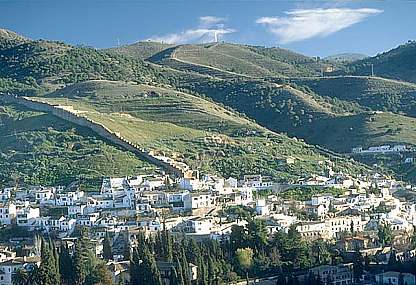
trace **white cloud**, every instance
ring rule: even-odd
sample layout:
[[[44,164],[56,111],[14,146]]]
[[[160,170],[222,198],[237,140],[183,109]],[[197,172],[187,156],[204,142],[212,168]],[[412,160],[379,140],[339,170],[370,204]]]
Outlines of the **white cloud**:
[[[203,27],[212,27],[215,25],[219,25],[223,26],[223,22],[224,22],[227,20],[224,18],[212,16],[203,16],[199,18],[200,26]]]
[[[384,12],[382,10],[367,8],[354,9],[344,8],[330,8],[328,9],[300,9],[286,12],[287,17],[263,17],[256,20],[256,23],[266,26],[271,33],[277,36],[281,43],[288,43],[305,40],[316,37],[324,37],[339,31],[362,21],[368,17],[374,15]]]
[[[224,35],[235,32],[236,30],[229,28],[225,28],[224,23],[227,19],[213,16],[204,16],[199,18],[199,23],[198,27],[188,29],[178,33],[173,33],[161,36],[155,36],[150,38],[149,40],[156,41],[173,44],[196,43],[202,43],[213,42],[221,39]]]

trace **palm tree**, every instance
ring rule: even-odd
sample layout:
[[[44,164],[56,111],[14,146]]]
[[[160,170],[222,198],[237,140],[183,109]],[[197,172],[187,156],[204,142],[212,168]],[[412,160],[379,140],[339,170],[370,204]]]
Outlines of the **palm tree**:
[[[29,278],[29,274],[27,270],[23,268],[18,268],[12,275],[12,284],[15,285],[24,285],[28,284]]]

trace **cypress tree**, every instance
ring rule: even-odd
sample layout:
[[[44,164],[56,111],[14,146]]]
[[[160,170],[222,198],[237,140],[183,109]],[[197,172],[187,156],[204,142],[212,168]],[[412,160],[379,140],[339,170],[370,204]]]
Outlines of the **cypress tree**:
[[[140,284],[153,285],[162,285],[162,281],[161,276],[154,257],[150,252],[146,246],[143,251],[143,254],[141,258],[141,262],[138,267],[140,273],[139,274],[140,280],[142,283]]]
[[[74,280],[76,285],[82,285],[84,282],[90,268],[91,264],[89,264],[90,258],[93,255],[90,248],[90,244],[87,229],[82,229],[80,238],[76,241],[75,245],[74,264]]]
[[[162,242],[162,243],[164,250],[163,249],[164,259],[168,262],[172,262],[173,258],[173,253],[172,238],[169,232],[166,228],[165,221],[163,223]]]
[[[111,260],[113,259],[113,255],[111,241],[108,235],[107,233],[103,241],[103,258],[106,260]]]
[[[139,255],[137,249],[133,249],[133,254],[130,261],[130,285],[139,285],[140,283],[139,268],[140,260]]]
[[[188,263],[184,248],[182,248],[181,253],[182,272],[184,279],[184,284],[187,285],[191,285],[191,281],[189,277],[189,263]]]
[[[181,285],[185,285],[185,284],[182,267],[181,262],[179,260],[178,256],[175,256],[174,260],[174,264],[176,277],[176,283],[171,283],[174,284]]]
[[[73,262],[68,249],[67,245],[62,244],[60,248],[59,261],[59,268],[61,275],[62,283],[65,284],[73,284],[74,276],[73,266]]]
[[[42,238],[41,247],[41,263],[39,269],[37,273],[38,274],[37,278],[41,283],[43,285],[60,285],[60,279],[59,270],[60,269],[56,268],[57,263],[52,252],[51,243],[46,243]]]

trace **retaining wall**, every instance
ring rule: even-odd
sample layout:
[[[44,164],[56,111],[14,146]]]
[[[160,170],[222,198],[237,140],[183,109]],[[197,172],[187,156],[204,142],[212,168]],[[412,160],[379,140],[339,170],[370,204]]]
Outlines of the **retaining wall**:
[[[36,101],[28,97],[20,97],[8,95],[0,95],[0,101],[22,105],[33,110],[50,113],[62,119],[83,127],[86,127],[101,137],[120,147],[133,153],[142,159],[147,161],[162,168],[168,172],[183,177],[183,173],[181,169],[177,168],[172,165],[154,157],[141,147],[127,140],[118,134],[109,129],[103,125],[83,116],[78,115],[67,110],[63,109],[56,105],[52,105],[47,103]]]

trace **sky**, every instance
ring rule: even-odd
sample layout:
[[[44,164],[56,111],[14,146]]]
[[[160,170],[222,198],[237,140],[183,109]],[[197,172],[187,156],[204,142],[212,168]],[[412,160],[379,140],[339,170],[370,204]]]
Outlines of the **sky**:
[[[388,50],[408,41],[416,39],[416,0],[369,0],[365,1],[353,0],[313,0],[293,1],[271,0],[118,0],[111,1],[101,0],[70,0],[66,1],[54,0],[0,0],[0,28],[8,29],[33,39],[59,40],[71,44],[91,46],[98,48],[104,48],[132,43],[142,40],[152,40],[178,44],[191,43],[211,42],[215,40],[254,45],[284,47],[311,56],[325,56],[348,52],[372,55]]]

